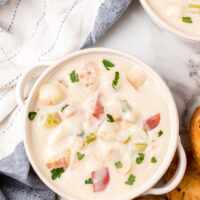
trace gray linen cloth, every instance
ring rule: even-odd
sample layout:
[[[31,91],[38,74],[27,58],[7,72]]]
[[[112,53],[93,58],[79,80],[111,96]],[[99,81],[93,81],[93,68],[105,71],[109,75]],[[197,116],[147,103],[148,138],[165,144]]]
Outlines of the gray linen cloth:
[[[37,176],[31,166],[26,155],[23,143],[22,141],[16,148],[13,154],[1,160],[0,161],[0,200],[56,200],[56,195],[52,191],[45,186]],[[83,46],[83,48],[88,47],[95,43],[119,18],[126,9],[132,0],[105,0],[99,8],[96,18],[94,26]],[[4,0],[0,0],[0,6],[3,5]]]

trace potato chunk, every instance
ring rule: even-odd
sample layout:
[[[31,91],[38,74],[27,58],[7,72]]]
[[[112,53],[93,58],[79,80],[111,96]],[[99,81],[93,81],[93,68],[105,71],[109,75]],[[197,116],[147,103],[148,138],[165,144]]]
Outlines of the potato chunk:
[[[43,104],[48,105],[53,105],[57,104],[62,100],[63,94],[62,90],[59,85],[51,83],[52,84],[46,84],[42,86],[41,87],[39,91],[39,99]]]
[[[129,72],[128,71],[127,78],[127,79],[132,86],[137,90],[143,85],[146,79],[146,74],[143,72],[136,69],[133,70]]]

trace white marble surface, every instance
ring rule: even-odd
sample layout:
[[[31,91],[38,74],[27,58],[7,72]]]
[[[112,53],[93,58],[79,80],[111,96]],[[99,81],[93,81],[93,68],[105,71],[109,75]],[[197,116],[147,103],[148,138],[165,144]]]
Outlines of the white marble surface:
[[[188,123],[192,113],[197,105],[200,105],[200,55],[199,57],[200,49],[200,44],[194,44],[187,42],[181,40],[167,31],[162,30],[152,22],[143,9],[138,0],[133,0],[131,5],[115,26],[110,29],[105,36],[101,38],[95,47],[107,47],[127,52],[137,57],[153,68],[165,79],[173,94],[178,108],[180,120],[180,131],[185,147],[188,143],[186,134]]]
[[[200,49],[200,44],[193,44],[182,41],[178,38],[174,37],[171,33],[162,30],[155,25],[147,15],[137,0],[134,0],[126,12],[116,24],[107,32],[105,36],[100,39],[93,47],[106,47],[124,51],[137,57],[153,68],[164,78],[171,90],[176,102],[178,108],[180,121],[180,132],[184,145],[188,147],[188,142],[186,133],[188,122],[192,113],[197,105],[200,105],[200,55],[199,57]]]

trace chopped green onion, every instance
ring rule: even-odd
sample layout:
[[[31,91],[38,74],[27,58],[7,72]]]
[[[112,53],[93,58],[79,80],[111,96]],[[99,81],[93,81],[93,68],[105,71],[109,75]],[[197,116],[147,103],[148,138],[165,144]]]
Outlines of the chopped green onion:
[[[119,161],[115,163],[116,168],[122,168],[123,166],[121,162]]]
[[[142,143],[136,143],[134,144],[138,152],[139,151],[144,151],[146,149],[147,145],[148,144]]]
[[[95,140],[96,138],[96,134],[94,133],[89,133],[91,134],[87,136],[86,140],[87,144],[88,144]]]
[[[135,181],[136,177],[135,176],[131,174],[128,179],[125,183],[125,184],[129,185],[133,185],[133,184]]]
[[[115,122],[114,121],[113,117],[109,114],[106,115],[108,119],[107,120],[107,121],[113,123],[111,122]]]
[[[157,159],[153,156],[151,159],[151,163],[157,163]]]
[[[84,137],[85,134],[83,130],[79,135],[80,137]]]
[[[119,77],[120,79],[119,72],[115,72],[115,77],[113,81],[112,82],[112,87],[115,89],[118,83]]]
[[[107,69],[105,70],[110,70],[110,68],[115,66],[113,63],[105,59],[103,59],[102,63],[103,63],[105,68]]]
[[[61,108],[61,112],[63,112],[65,108],[69,106],[67,103],[66,105]]]
[[[60,178],[62,173],[64,172],[64,168],[55,168],[57,169],[52,169],[51,171],[52,177],[51,175],[52,180],[55,180],[56,178]]]
[[[142,153],[137,154],[139,155],[136,159],[136,163],[139,164],[141,164],[143,162],[145,155]]]
[[[182,21],[186,23],[193,23],[191,17],[182,17]]]
[[[122,142],[125,144],[127,144],[131,139],[131,137],[129,136]]]
[[[34,119],[37,114],[37,112],[29,112],[28,116],[29,120],[34,120]]]
[[[122,100],[124,101],[121,101],[122,112],[126,112],[130,110],[130,108],[128,104],[127,100]]]
[[[86,184],[93,184],[92,178],[90,178],[87,180],[86,178],[85,183]]]
[[[53,127],[58,125],[62,122],[61,121],[59,114],[56,112],[54,113],[46,113],[41,115],[40,118],[40,123],[44,128]]]
[[[81,154],[80,152],[77,152],[77,157],[79,161],[83,159],[85,156],[85,154]]]
[[[70,74],[70,78],[72,82],[79,82],[79,78],[77,73],[76,73],[74,69]]]
[[[163,131],[161,129],[158,133],[158,137],[161,137],[163,135]]]

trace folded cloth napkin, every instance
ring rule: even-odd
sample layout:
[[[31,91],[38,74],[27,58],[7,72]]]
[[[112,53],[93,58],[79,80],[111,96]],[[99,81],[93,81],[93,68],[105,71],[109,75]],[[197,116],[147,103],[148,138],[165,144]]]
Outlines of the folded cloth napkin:
[[[55,194],[44,185],[38,178],[32,169],[29,163],[24,150],[22,139],[21,117],[21,112],[17,105],[15,95],[15,87],[17,82],[24,70],[34,64],[46,61],[48,62],[56,60],[73,51],[90,46],[98,40],[118,19],[126,9],[132,0],[69,0],[65,1],[45,0],[28,0],[24,1],[18,0],[10,0],[4,5],[5,0],[0,0],[0,94],[0,200],[8,199],[11,200],[26,200],[30,199],[37,200],[50,200],[56,198]]]
[[[9,0],[0,0],[0,6],[2,6]]]

